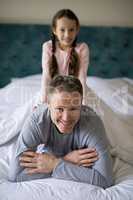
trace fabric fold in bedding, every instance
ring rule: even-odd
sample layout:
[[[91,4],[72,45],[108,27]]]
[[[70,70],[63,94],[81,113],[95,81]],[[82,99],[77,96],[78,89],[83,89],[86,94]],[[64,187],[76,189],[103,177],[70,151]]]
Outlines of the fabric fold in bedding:
[[[79,200],[83,199],[92,200],[100,200],[98,199],[107,200],[132,200],[133,196],[133,158],[132,160],[133,150],[132,146],[133,142],[133,123],[132,125],[133,117],[133,80],[127,79],[102,79],[94,77],[88,77],[87,82],[89,89],[92,93],[88,103],[93,103],[91,106],[100,114],[104,123],[108,138],[110,142],[111,151],[114,159],[114,165],[113,169],[114,173],[115,185],[105,190],[96,186],[72,181],[59,180],[54,178],[40,179],[37,180],[19,183],[14,183],[7,181],[7,175],[10,168],[9,164],[15,150],[15,142],[21,128],[27,116],[27,114],[31,112],[34,104],[39,96],[38,90],[39,92],[41,75],[37,75],[13,80],[11,84],[0,90],[0,167],[0,200],[7,200],[5,199],[14,200],[28,200],[26,199],[35,200],[33,199],[40,200],[51,200],[60,199],[65,200],[69,199],[72,200]],[[101,108],[97,107],[97,102],[98,102]],[[120,100],[124,94],[123,101]],[[104,94],[100,96],[100,91]],[[111,95],[113,91],[115,95]],[[125,104],[126,101],[129,104]],[[124,106],[122,110],[122,105]]]
[[[88,97],[91,95],[93,98],[91,102],[89,98],[88,99],[88,103],[90,107],[94,108],[96,112],[100,115],[104,123],[105,129],[106,129],[106,133],[110,142],[112,155],[117,156],[121,159],[130,164],[133,165],[133,150],[132,146],[133,142],[133,86],[133,80],[129,79],[122,78],[118,79],[103,79],[95,77],[88,77],[87,81],[88,89]],[[126,90],[124,89],[122,88],[126,88]]]

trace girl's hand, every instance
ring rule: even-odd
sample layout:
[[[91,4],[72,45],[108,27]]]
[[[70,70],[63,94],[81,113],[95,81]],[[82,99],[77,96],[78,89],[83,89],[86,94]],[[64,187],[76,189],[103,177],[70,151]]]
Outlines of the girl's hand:
[[[75,150],[69,153],[65,156],[64,155],[64,160],[68,161],[74,164],[85,167],[91,167],[94,163],[95,162],[98,160],[98,152],[97,154],[96,149],[85,148],[83,149]]]
[[[59,163],[60,159],[56,158],[55,156],[50,153],[44,153],[42,154],[31,151],[27,151],[25,152],[21,155],[19,161],[20,159],[20,166],[24,167],[27,171],[28,174],[45,173],[51,173],[58,163]]]
[[[38,107],[36,106],[34,106],[33,109],[33,111]]]

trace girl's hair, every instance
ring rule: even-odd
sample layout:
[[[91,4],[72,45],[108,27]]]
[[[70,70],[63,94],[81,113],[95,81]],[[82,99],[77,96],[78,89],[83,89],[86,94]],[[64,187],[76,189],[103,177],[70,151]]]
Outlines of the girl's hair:
[[[77,77],[78,76],[79,68],[79,59],[78,55],[75,50],[76,43],[77,41],[77,37],[76,37],[72,45],[72,47],[69,59],[69,66],[68,73],[69,75],[73,75]],[[75,21],[78,28],[80,26],[79,21],[76,15],[69,9],[62,9],[57,12],[53,18],[52,23],[52,29],[56,29],[56,26],[57,20],[63,17],[65,17],[72,20],[76,20]],[[58,74],[58,66],[55,54],[56,50],[56,41],[57,39],[55,35],[52,31],[52,37],[51,35],[52,43],[52,56],[51,58],[49,71],[51,78]]]

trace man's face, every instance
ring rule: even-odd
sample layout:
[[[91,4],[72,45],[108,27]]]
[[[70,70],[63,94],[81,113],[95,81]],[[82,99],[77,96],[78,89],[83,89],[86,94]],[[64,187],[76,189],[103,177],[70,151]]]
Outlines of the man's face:
[[[50,113],[51,119],[61,133],[71,133],[76,123],[78,122],[80,115],[82,99],[80,93],[76,92],[71,92],[73,93],[67,92],[59,92],[57,91],[49,97],[49,102],[48,102]]]

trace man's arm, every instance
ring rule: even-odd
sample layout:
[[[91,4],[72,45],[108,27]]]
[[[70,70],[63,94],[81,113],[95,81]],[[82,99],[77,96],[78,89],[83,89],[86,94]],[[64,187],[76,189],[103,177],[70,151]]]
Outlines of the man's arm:
[[[53,154],[46,150],[42,153],[40,152],[27,151],[23,153],[20,157],[20,165],[24,167],[27,171],[29,175],[35,174],[40,173],[38,174],[48,173],[52,173],[53,171],[60,162],[62,158],[58,158]],[[98,158],[97,153],[94,149],[84,148],[86,149],[75,150],[69,153],[63,157],[63,159],[69,162],[79,166],[84,166],[88,167],[93,165],[93,164]]]
[[[93,165],[89,167],[85,167],[82,165],[80,166],[71,162],[61,159],[54,170],[52,175],[55,179],[56,178],[67,180],[70,180],[87,183],[89,184],[96,185],[101,187],[106,188],[112,185],[112,174],[111,161],[109,156],[107,152],[105,152],[103,156],[103,158],[99,158],[96,162],[93,160]],[[105,170],[105,174],[100,173],[104,170]],[[99,163],[101,164],[96,164]],[[94,159],[96,159],[95,157]],[[89,166],[89,163],[88,164]],[[100,166],[97,166],[98,165]]]
[[[38,173],[43,175],[44,174],[48,174],[48,173],[52,175],[52,177],[60,179],[77,181],[91,184],[100,186],[104,188],[108,187],[107,186],[107,183],[104,177],[96,170],[95,169],[81,166],[79,166],[76,164],[72,164],[72,162],[65,161],[64,159],[56,158],[53,154],[49,153],[38,154],[38,153],[30,151],[26,152],[25,151],[21,157],[21,165],[25,168],[28,173],[28,175],[32,177]],[[79,151],[81,150],[76,150]]]
[[[87,183],[99,186],[104,188],[109,187],[112,183],[112,168],[110,155],[107,148],[107,144],[105,139],[103,136],[103,132],[100,133],[100,137],[97,136],[96,131],[97,128],[95,128],[91,138],[90,134],[86,134],[79,136],[80,140],[79,142],[81,147],[87,146],[91,148],[94,147],[98,153],[98,160],[95,162],[96,157],[94,151],[91,156],[89,155],[89,148],[81,149],[72,151],[62,158],[57,158],[52,154],[50,153],[38,154],[34,152],[28,153],[22,156],[21,164],[25,167],[29,174],[32,175],[39,173],[44,174],[49,173],[55,178],[67,180],[71,180],[81,182]],[[30,154],[31,160],[27,162],[27,158],[28,154]],[[94,159],[90,160],[92,159],[85,158],[89,156]],[[88,164],[92,161],[93,165],[88,166],[90,165]],[[84,165],[83,163],[87,164],[87,166],[82,166]],[[80,153],[80,156],[76,155]],[[104,130],[100,129],[98,129],[102,131]],[[85,160],[87,159],[88,161]]]
[[[82,134],[83,132],[79,135],[79,146],[82,147],[95,148],[98,153],[98,160],[90,167],[88,167],[78,166],[62,159],[58,165],[56,167],[53,172],[52,176],[56,178],[66,179],[71,180],[88,183],[91,184],[106,188],[112,185],[113,181],[112,168],[112,162],[110,154],[108,150],[108,143],[106,138],[105,133],[104,127],[99,117],[95,117],[94,116],[93,121],[86,122],[90,125],[87,126],[89,127],[88,132],[90,129],[90,133],[85,132],[87,133]]]
[[[96,152],[93,150],[88,148],[84,148],[86,149],[75,150],[69,153],[63,158],[58,158],[51,153],[42,153],[42,154],[30,151],[26,152],[25,151],[21,157],[21,165],[26,168],[27,171],[29,175],[44,174],[49,173],[55,178],[63,179],[66,180],[70,180],[87,183],[103,187],[104,188],[105,188],[111,185],[110,184],[107,180],[105,176],[101,174],[99,168],[95,170],[96,164],[97,163],[93,163],[97,160]],[[102,170],[104,165],[105,172],[107,167],[111,168],[110,167],[110,166],[106,166],[107,162],[110,165],[110,159],[108,162],[105,157],[104,159],[100,158],[100,162],[103,166],[100,167],[102,167],[101,171]],[[104,151],[104,157],[106,153]],[[106,174],[109,175],[109,172]]]
[[[62,160],[61,160],[54,170],[52,176],[55,178],[67,180],[72,180],[74,181],[86,183],[99,186],[104,188],[109,187],[109,186],[106,180],[98,171],[93,168],[88,168],[81,166],[75,165],[69,162]]]
[[[28,150],[29,149],[35,150],[37,145],[41,143],[40,136],[40,131],[38,126],[34,119],[34,115],[31,115],[26,121],[19,136],[18,140],[16,144],[16,149],[14,154],[10,163],[9,180],[12,181],[17,181],[19,180],[19,176],[21,176],[21,180],[24,178],[20,175],[23,173],[24,169],[21,165],[20,167],[20,162],[19,160],[20,156],[23,152]]]

